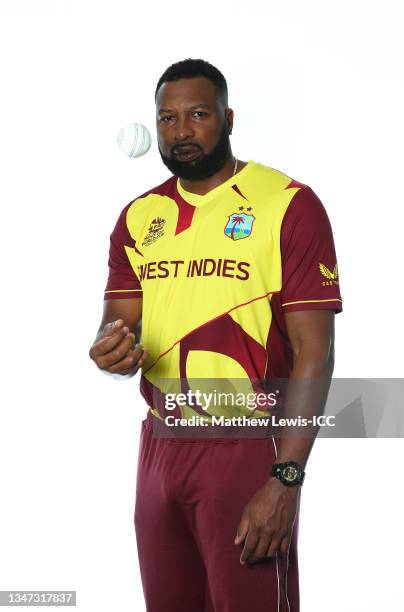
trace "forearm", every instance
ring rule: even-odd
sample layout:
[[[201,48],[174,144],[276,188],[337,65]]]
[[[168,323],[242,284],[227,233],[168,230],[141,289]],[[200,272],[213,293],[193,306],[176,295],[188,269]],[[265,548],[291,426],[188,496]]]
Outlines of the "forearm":
[[[282,416],[286,419],[294,419],[300,417],[309,421],[323,413],[334,367],[334,354],[332,349],[325,355],[316,355],[311,351],[302,350],[299,355],[295,357],[294,365],[287,389]],[[286,426],[281,432],[280,442],[276,462],[281,463],[288,461],[295,461],[304,468],[308,459],[318,431],[318,426]]]

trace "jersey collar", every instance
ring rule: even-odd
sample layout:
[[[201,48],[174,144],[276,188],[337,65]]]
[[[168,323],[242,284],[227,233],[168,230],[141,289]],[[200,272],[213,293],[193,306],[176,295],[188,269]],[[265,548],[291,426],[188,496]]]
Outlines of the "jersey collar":
[[[238,172],[236,174],[203,195],[193,193],[186,191],[181,185],[180,180],[177,176],[176,185],[177,191],[185,201],[197,207],[202,205],[210,201],[222,192],[222,191],[231,186],[238,183],[241,178],[250,170],[255,163],[253,160],[248,160],[245,166]]]

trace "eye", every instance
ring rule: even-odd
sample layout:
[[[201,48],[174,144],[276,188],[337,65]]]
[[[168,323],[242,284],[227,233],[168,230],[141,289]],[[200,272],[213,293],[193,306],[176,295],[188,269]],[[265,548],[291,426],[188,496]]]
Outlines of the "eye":
[[[208,114],[208,113],[201,111],[196,111],[192,114],[195,116],[197,116],[197,118],[201,118],[207,116]]]
[[[160,117],[160,122],[163,123],[169,123],[173,118],[174,117],[170,115],[166,115],[162,117]]]

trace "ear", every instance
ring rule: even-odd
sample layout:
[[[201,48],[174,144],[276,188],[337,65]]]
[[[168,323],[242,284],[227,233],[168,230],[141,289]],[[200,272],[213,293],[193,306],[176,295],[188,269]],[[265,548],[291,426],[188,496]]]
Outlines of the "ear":
[[[232,132],[233,126],[234,113],[232,109],[228,108],[225,112],[226,116],[226,121],[228,126],[228,130],[229,136]]]

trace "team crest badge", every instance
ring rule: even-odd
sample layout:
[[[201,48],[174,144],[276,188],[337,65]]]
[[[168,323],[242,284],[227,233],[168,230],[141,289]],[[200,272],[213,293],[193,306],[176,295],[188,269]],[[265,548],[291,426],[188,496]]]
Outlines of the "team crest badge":
[[[253,224],[255,219],[254,215],[241,212],[238,213],[234,213],[229,216],[227,223],[224,230],[226,236],[233,240],[238,240],[249,237],[252,231]]]

